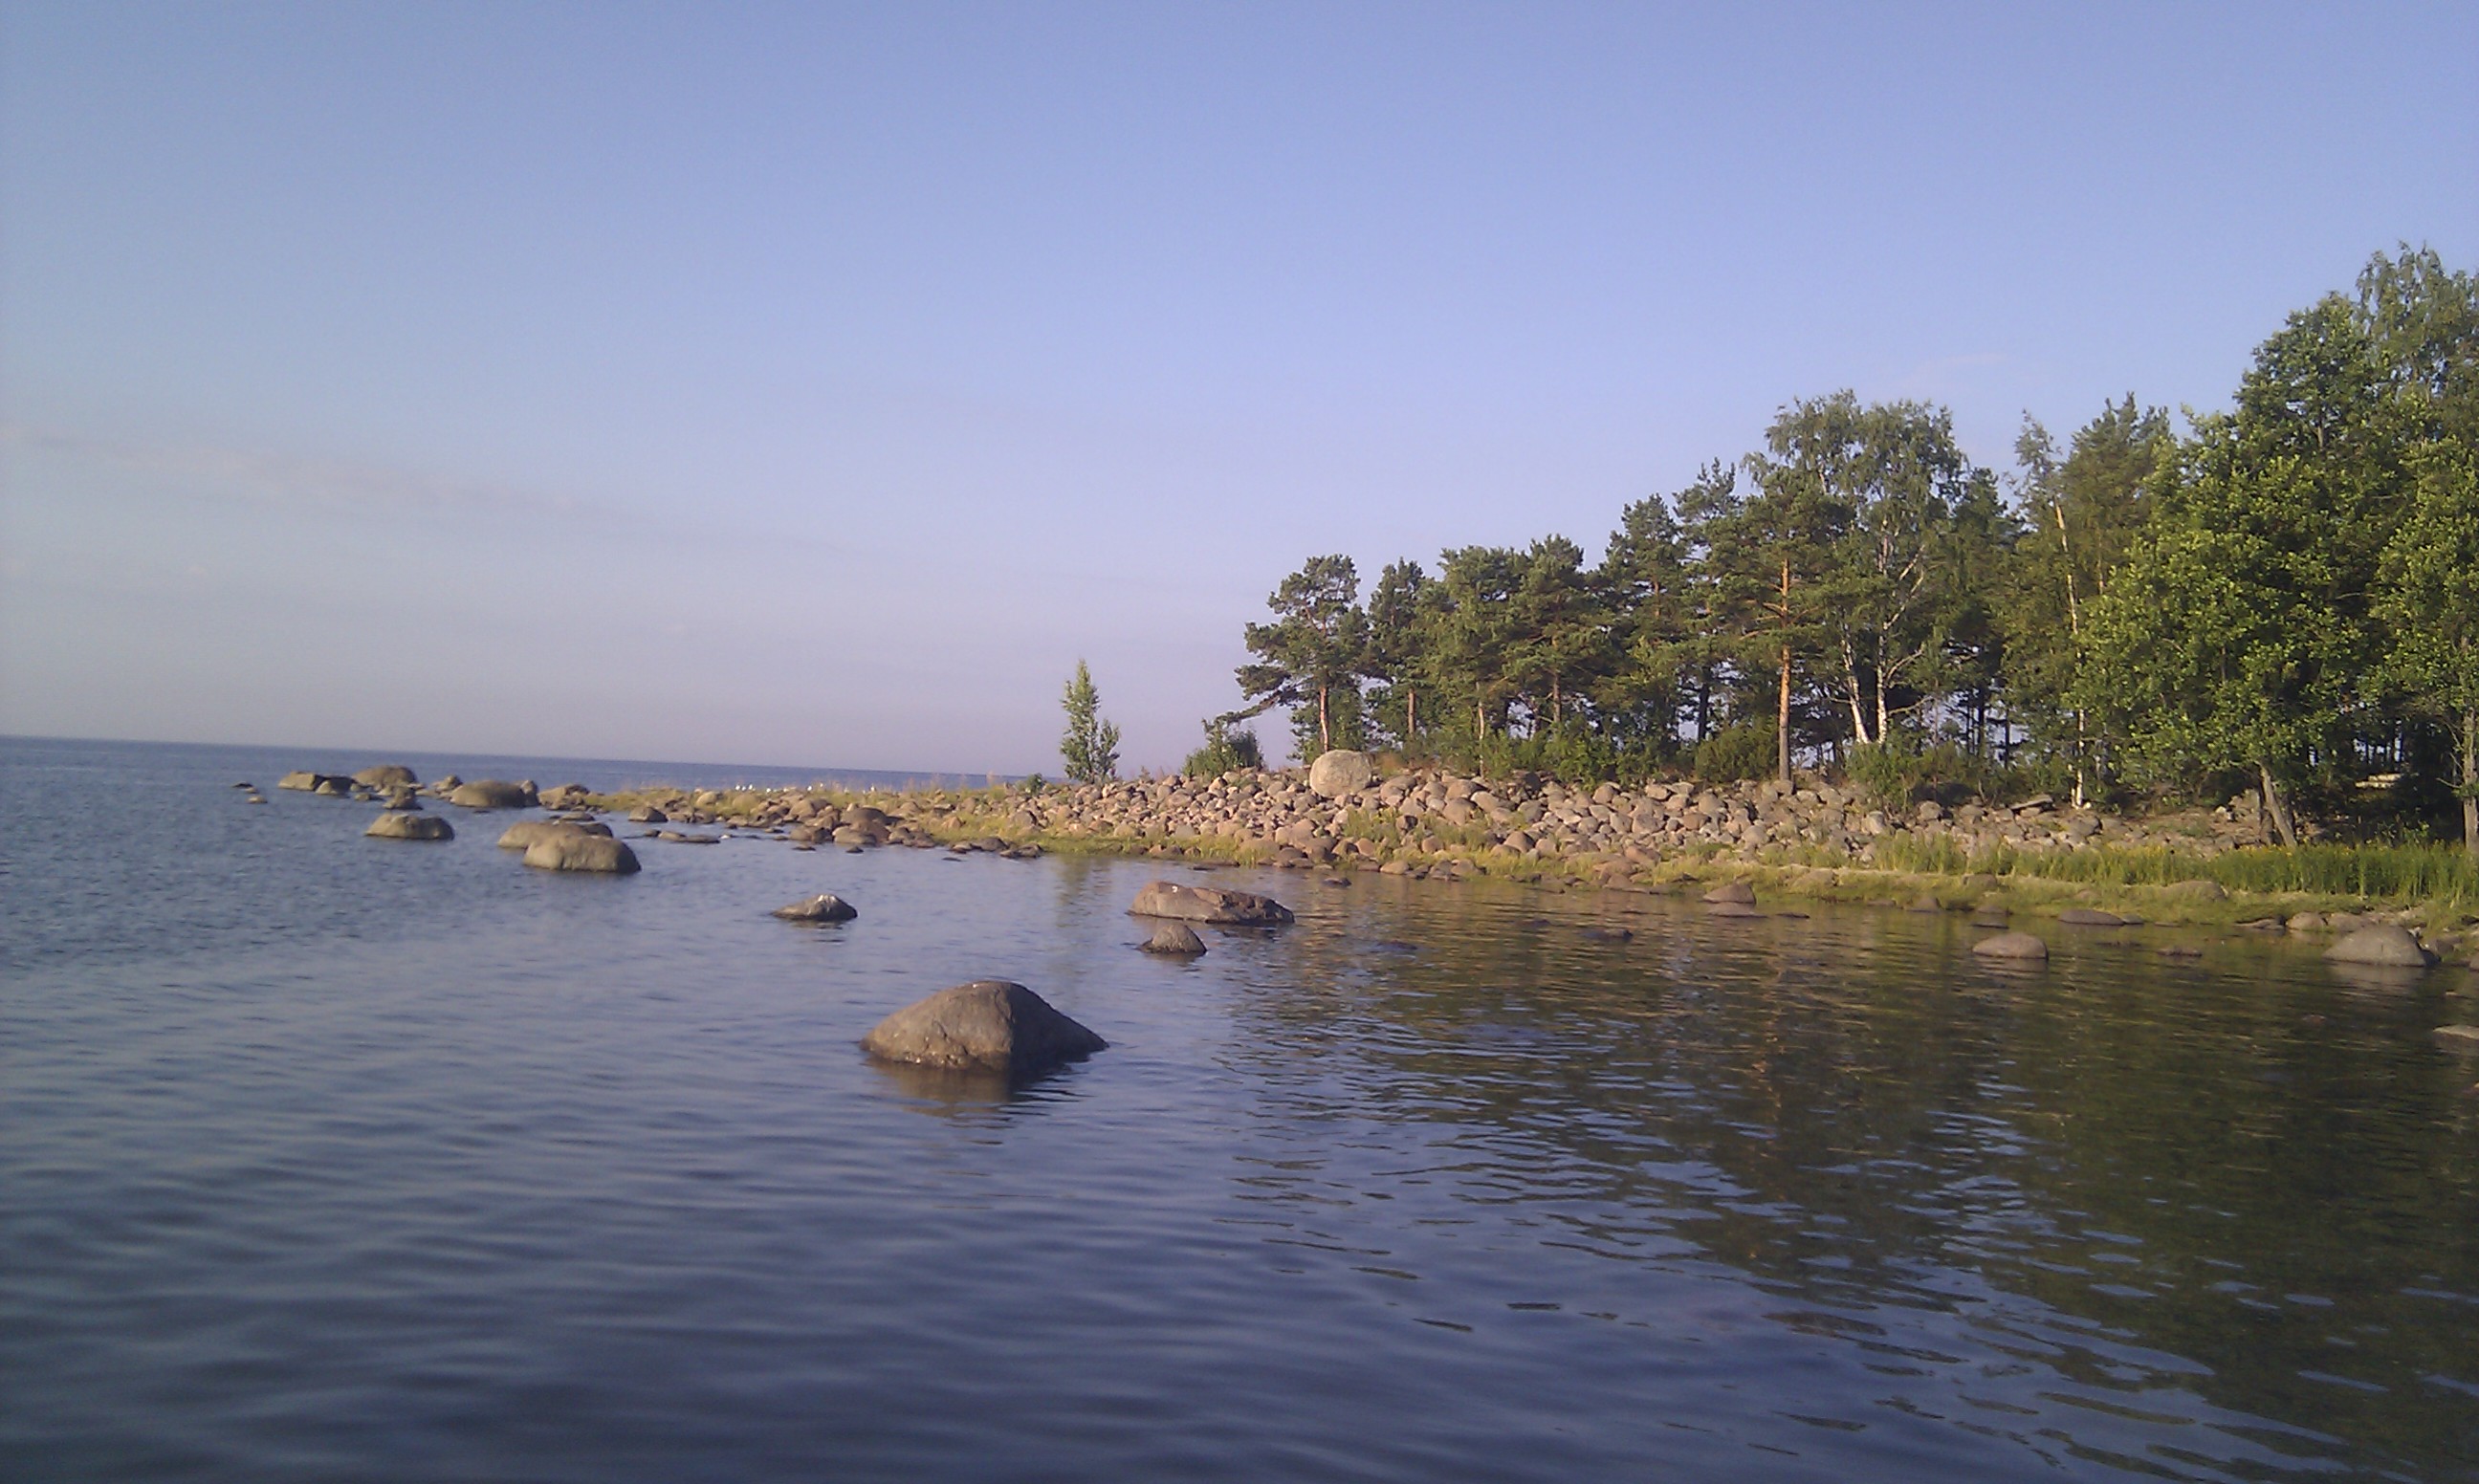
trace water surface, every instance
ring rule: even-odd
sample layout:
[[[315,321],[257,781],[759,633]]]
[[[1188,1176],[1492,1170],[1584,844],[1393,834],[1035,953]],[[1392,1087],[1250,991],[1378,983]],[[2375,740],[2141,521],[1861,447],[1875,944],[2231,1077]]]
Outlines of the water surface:
[[[2160,959],[2157,933],[2053,934],[2060,956],[2030,974],[1974,963],[1955,919],[1851,909],[1743,923],[1657,897],[1165,867],[1163,863],[641,844],[642,875],[601,881],[525,872],[477,815],[446,846],[362,839],[368,806],[280,792],[253,807],[224,784],[329,757],[7,741],[0,760],[0,1475],[30,1478],[727,1479],[2479,1478],[2479,1068],[2436,1045],[2433,1025],[2473,1017],[2463,970],[2403,983],[2343,978],[2288,946],[2229,939],[2190,965]],[[867,1064],[852,1044],[878,1017],[933,988],[991,974],[1022,980],[1114,1043],[1090,1062],[1017,1090],[919,1080]],[[1285,932],[1217,934],[1193,965],[1147,958],[1125,903],[1163,872],[1274,891],[1300,912]],[[805,930],[764,912],[818,889],[856,903],[856,923]]]

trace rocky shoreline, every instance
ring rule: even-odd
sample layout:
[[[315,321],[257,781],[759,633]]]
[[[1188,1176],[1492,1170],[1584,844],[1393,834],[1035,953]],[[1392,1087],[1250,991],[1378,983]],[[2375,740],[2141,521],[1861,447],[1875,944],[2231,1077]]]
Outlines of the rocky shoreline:
[[[600,795],[580,785],[448,778],[419,785],[403,768],[367,769],[353,777],[302,772],[279,785],[418,809],[423,797],[473,810],[538,807],[580,825],[606,816],[643,827],[634,838],[708,846],[740,832],[807,850],[936,849],[1022,858],[1061,850],[1318,872],[1342,882],[1353,872],[1455,880],[1499,878],[1546,886],[1674,893],[1740,881],[1780,896],[1994,916],[2009,912],[2098,927],[2175,924],[2336,937],[2382,924],[2419,934],[2429,955],[2460,960],[2479,945],[2479,919],[2441,903],[2378,902],[2309,893],[2236,894],[2206,879],[2126,885],[1982,867],[2083,851],[2159,851],[2190,864],[2261,840],[2250,812],[2232,806],[2139,820],[2037,800],[1884,811],[1824,778],[1718,785],[1683,780],[1582,789],[1528,775],[1491,780],[1439,769],[1382,773],[1366,755],[1335,752],[1305,770],[1236,772],[1213,778],[1151,777],[1091,784],[857,793],[836,788],[645,789]]]

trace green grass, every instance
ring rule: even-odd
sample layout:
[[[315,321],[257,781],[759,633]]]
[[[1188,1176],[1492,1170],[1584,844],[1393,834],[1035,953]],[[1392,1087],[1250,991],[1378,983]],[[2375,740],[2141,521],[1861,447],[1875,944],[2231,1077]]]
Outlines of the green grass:
[[[2230,890],[2262,894],[2302,893],[2402,901],[2430,901],[2457,907],[2479,902],[2479,865],[2459,847],[2437,845],[2305,845],[2294,847],[2257,847],[2208,855],[2162,847],[2126,848],[2102,845],[2070,851],[1965,850],[1949,836],[1926,840],[1895,836],[1877,842],[1876,862],[1879,867],[1924,874],[1959,875],[1975,872],[2104,885],[2164,885],[2186,880],[2211,880]]]

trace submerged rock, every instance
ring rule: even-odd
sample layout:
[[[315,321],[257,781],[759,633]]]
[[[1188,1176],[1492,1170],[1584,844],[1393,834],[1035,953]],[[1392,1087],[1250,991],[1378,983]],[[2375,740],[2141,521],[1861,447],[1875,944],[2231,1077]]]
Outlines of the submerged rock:
[[[1129,910],[1131,914],[1233,926],[1274,926],[1294,921],[1291,911],[1272,898],[1246,892],[1156,881],[1141,888]]]
[[[1180,922],[1164,922],[1156,927],[1150,938],[1142,946],[1143,951],[1153,954],[1180,957],[1196,957],[1207,953],[1206,945],[1192,930]]]
[[[592,835],[608,837],[613,833],[608,827],[598,823],[583,823],[562,820],[524,821],[511,827],[498,840],[498,849],[525,850],[542,840],[565,834]]]
[[[434,815],[404,811],[388,811],[377,815],[364,832],[369,837],[414,840],[448,840],[453,838],[453,831],[448,821]]]
[[[1026,1077],[1106,1049],[1108,1042],[1018,983],[992,980],[975,982],[942,990],[884,1018],[860,1040],[863,1051],[883,1061],[949,1069],[986,1069]]]
[[[2073,926],[2103,927],[2129,926],[2130,920],[2112,912],[2099,909],[2077,908],[2060,911],[2057,920],[2062,924]]]
[[[2388,924],[2361,928],[2348,934],[2326,951],[2324,956],[2328,960],[2339,963],[2425,968],[2437,961],[2405,928]]]
[[[771,915],[788,921],[814,924],[837,923],[852,920],[857,916],[856,908],[831,893],[822,893],[774,909]]]
[[[2035,935],[2027,933],[2009,932],[1980,940],[1973,945],[1973,952],[1981,957],[2010,960],[2045,960],[2050,954],[2046,943]]]
[[[546,870],[611,874],[633,874],[642,868],[632,850],[624,842],[610,836],[573,832],[556,833],[537,840],[525,850],[522,862],[526,866]]]

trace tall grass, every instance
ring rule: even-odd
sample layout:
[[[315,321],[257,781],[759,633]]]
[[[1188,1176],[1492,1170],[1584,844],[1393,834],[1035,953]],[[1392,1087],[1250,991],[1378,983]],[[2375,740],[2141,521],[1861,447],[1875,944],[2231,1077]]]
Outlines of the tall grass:
[[[2211,880],[2232,890],[2264,893],[2297,892],[2388,900],[2435,900],[2457,906],[2479,901],[2479,866],[2466,851],[2450,845],[2312,844],[2293,847],[2255,847],[2208,856],[2165,847],[2126,848],[2099,844],[2076,850],[2020,851],[2008,846],[1970,852],[1949,836],[1925,840],[1894,835],[1877,843],[1877,863],[1898,870],[1954,875],[1977,872],[2111,885],[2162,885],[2188,880]]]

